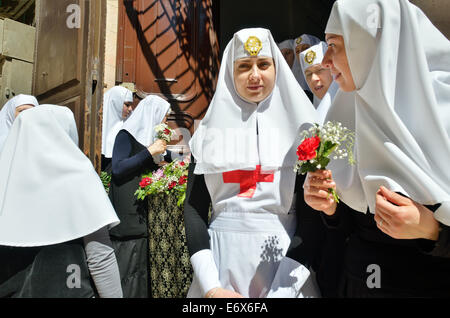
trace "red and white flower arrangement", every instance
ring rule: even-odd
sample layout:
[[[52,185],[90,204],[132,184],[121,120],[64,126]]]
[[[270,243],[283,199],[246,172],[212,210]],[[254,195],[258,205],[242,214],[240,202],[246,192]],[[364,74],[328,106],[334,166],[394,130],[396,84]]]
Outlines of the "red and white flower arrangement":
[[[154,172],[150,172],[143,175],[138,188],[135,194],[138,200],[143,200],[148,196],[153,194],[162,193],[168,194],[171,192],[175,192],[178,199],[177,204],[179,207],[183,204],[186,193],[188,169],[190,160],[188,156],[183,161],[175,160],[170,163],[165,165]]]
[[[174,130],[170,129],[167,124],[162,123],[154,127],[154,129],[156,132],[156,138],[159,139],[167,141],[165,142],[170,142],[174,134]]]
[[[294,171],[298,173],[303,174],[326,168],[330,161],[331,155],[334,160],[347,159],[349,164],[353,165],[355,162],[353,155],[354,133],[340,123],[334,123],[329,121],[322,126],[316,124],[308,130],[302,132],[303,139],[297,150],[298,160],[294,167]],[[333,188],[328,190],[332,194],[336,202],[339,202],[339,197]]]

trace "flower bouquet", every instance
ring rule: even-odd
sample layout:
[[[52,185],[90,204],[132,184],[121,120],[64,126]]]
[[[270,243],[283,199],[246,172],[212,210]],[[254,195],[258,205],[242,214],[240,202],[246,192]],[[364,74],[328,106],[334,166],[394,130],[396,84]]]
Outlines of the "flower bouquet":
[[[298,173],[305,174],[308,172],[313,172],[320,169],[326,169],[332,155],[334,160],[347,158],[350,165],[354,165],[355,161],[353,156],[354,132],[345,127],[340,123],[334,123],[329,121],[321,127],[317,123],[308,130],[302,132],[303,141],[297,149],[298,160],[294,167],[294,171]],[[333,188],[328,190],[336,202],[339,202],[339,197]]]
[[[144,200],[146,196],[159,193],[167,193],[175,191],[178,199],[177,206],[181,207],[184,202],[186,193],[189,158],[185,158],[183,161],[175,160],[170,163],[165,165],[157,170],[157,171],[144,174],[139,184],[139,188],[135,193],[138,200]]]
[[[166,141],[167,143],[171,141],[172,137],[174,134],[174,130],[170,129],[167,124],[162,123],[154,127],[154,129],[156,132],[156,138],[159,139]]]
[[[110,184],[111,180],[111,174],[108,173],[104,171],[101,171],[100,178],[104,187],[106,192],[109,193]]]

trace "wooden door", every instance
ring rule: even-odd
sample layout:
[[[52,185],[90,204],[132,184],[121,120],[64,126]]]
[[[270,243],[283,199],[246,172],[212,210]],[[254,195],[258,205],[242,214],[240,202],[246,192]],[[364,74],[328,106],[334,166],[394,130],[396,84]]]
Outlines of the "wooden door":
[[[168,100],[171,104],[178,126],[189,127],[193,132],[192,120],[183,120],[183,114],[194,119],[200,119],[204,115],[213,95],[219,68],[219,50],[216,32],[213,21],[213,11],[212,0],[119,0],[119,22],[116,82],[134,82],[138,93],[142,97],[151,94],[156,94]]]
[[[101,161],[101,111],[103,91],[103,86],[96,83],[103,83],[104,43],[105,34],[106,0],[91,1],[87,0],[36,0],[36,37],[35,64],[33,80],[33,93],[38,99],[41,104],[54,104],[67,106],[73,111],[78,128],[80,149],[89,157],[99,172]]]

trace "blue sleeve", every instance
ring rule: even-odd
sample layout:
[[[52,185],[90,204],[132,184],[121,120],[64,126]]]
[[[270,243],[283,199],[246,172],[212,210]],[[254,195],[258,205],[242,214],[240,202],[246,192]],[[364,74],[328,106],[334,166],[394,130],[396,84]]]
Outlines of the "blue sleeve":
[[[146,170],[155,170],[159,167],[154,162],[150,153],[146,148],[133,156],[131,156],[133,145],[133,138],[126,130],[121,130],[116,137],[113,150],[112,163],[112,175],[116,180],[123,181],[142,173]]]

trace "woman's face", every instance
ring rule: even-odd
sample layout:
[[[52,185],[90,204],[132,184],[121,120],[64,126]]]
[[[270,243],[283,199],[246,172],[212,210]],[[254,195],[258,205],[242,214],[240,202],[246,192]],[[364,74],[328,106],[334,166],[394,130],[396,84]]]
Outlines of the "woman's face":
[[[316,64],[306,69],[305,74],[305,78],[307,83],[314,95],[320,99],[322,99],[328,90],[331,84],[333,79],[331,73],[329,69],[325,68],[320,64]]]
[[[298,59],[300,53],[311,47],[311,45],[306,43],[302,44],[299,44],[296,46],[295,53]]]
[[[273,89],[275,84],[276,73],[274,61],[271,57],[250,57],[236,60],[234,63],[234,81],[237,92],[242,98],[250,102],[259,103],[269,96]]]
[[[285,48],[280,50],[284,57],[290,68],[292,68],[294,61],[295,55],[294,57],[294,52],[293,50],[288,48]]]
[[[17,107],[16,106],[15,113],[15,117],[16,119],[18,115],[23,111],[34,107],[33,105],[29,104],[24,104],[26,105],[21,105]]]
[[[328,45],[328,48],[322,62],[322,66],[330,69],[333,78],[338,84],[341,89],[346,92],[350,92],[355,90],[356,86],[354,82],[348,62],[344,43],[344,39],[342,36],[334,34],[326,34],[326,41]]]
[[[131,102],[127,103],[124,103],[123,108],[122,115],[122,119],[124,120],[130,115],[133,110],[133,103]]]

